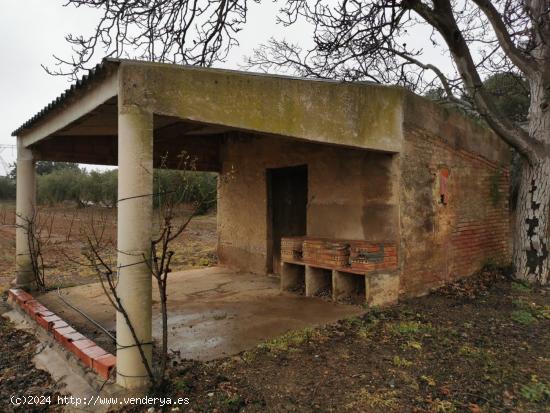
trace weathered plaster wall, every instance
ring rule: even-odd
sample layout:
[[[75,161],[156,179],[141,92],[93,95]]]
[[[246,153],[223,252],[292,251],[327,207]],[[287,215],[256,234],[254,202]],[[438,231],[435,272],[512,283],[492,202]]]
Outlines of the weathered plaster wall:
[[[510,236],[508,200],[509,167],[509,149],[490,132],[459,114],[444,110],[414,96],[405,119],[403,152],[401,156],[401,187],[400,191],[401,233],[400,265],[402,270],[400,284],[401,293],[405,295],[417,295],[457,278],[470,275],[487,263],[508,263],[510,258]],[[442,200],[441,194],[446,194],[446,199]]]
[[[265,273],[267,266],[267,257],[269,245],[268,230],[266,169],[308,164],[308,193],[307,234],[313,236],[353,239],[396,240],[398,235],[397,183],[394,156],[376,152],[310,144],[279,138],[241,134],[234,134],[227,138],[222,150],[222,171],[219,188],[218,217],[219,254],[221,262],[259,273]]]

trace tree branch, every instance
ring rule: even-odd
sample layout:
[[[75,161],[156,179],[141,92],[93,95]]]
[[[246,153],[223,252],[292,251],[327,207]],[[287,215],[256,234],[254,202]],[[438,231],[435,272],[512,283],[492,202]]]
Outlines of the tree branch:
[[[450,0],[434,0],[434,9],[428,7],[419,0],[406,0],[405,4],[439,32],[447,44],[468,93],[473,100],[479,113],[499,136],[518,151],[533,165],[545,150],[541,144],[531,137],[528,133],[499,114],[492,101],[487,95],[468,46],[454,17]]]
[[[499,43],[502,49],[510,59],[527,77],[531,76],[533,72],[537,70],[537,66],[534,60],[517,48],[512,39],[498,11],[490,1],[486,0],[472,0],[484,13],[492,26]]]

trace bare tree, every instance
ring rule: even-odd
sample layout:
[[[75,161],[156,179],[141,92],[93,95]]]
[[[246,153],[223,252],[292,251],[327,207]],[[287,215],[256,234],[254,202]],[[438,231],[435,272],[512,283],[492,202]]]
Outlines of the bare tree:
[[[32,271],[36,288],[40,291],[46,291],[46,277],[45,275],[46,265],[44,261],[44,248],[49,245],[52,238],[52,230],[55,218],[55,213],[46,214],[41,213],[35,208],[32,215],[28,217],[18,216],[21,222],[15,226],[22,228],[26,235],[27,245],[30,261]]]
[[[151,273],[156,280],[160,299],[162,323],[162,346],[160,354],[160,363],[157,374],[158,380],[162,380],[165,376],[168,359],[168,324],[167,293],[168,277],[172,270],[171,263],[174,252],[172,244],[185,230],[191,221],[201,210],[201,204],[211,197],[207,193],[205,199],[196,199],[189,205],[189,209],[185,215],[178,207],[182,205],[188,197],[188,192],[191,187],[187,172],[196,170],[196,160],[184,152],[179,154],[176,169],[185,172],[172,175],[170,180],[165,183],[157,179],[158,192],[154,195],[158,197],[158,231],[157,236],[153,238],[151,245],[152,257]],[[167,170],[168,154],[161,161],[160,169]]]
[[[54,56],[55,68],[44,67],[50,74],[61,75],[68,75],[75,79],[84,70],[91,69],[99,57],[132,57],[151,61],[194,64],[209,67],[213,62],[225,60],[231,47],[238,45],[236,35],[246,22],[249,1],[256,2],[260,0],[159,0],[139,1],[117,0],[66,0],[65,6],[86,7],[101,10],[101,16],[92,35],[72,34],[66,36],[66,40],[71,46],[73,55],[68,58]]]
[[[280,0],[279,21],[286,26],[303,22],[312,25],[314,46],[309,50],[283,40],[273,39],[258,49],[249,62],[249,66],[266,70],[287,70],[306,77],[335,78],[349,81],[368,80],[379,83],[396,83],[420,92],[438,86],[443,89],[447,100],[475,111],[501,138],[515,149],[522,157],[523,171],[519,186],[514,237],[514,264],[519,278],[545,284],[549,282],[550,186],[550,8],[548,0]],[[231,47],[237,44],[236,35],[246,23],[248,0],[155,0],[147,2],[132,2],[121,0],[68,0],[67,5],[94,7],[103,10],[103,16],[91,37],[71,36],[66,38],[76,52],[71,59],[56,59],[60,69],[53,73],[76,75],[100,52],[113,57],[130,55],[145,59],[208,66],[218,60],[223,60]],[[527,130],[515,124],[498,110],[491,95],[483,85],[482,79],[496,72],[513,73],[528,81],[530,92],[529,122]],[[454,67],[449,73],[423,59],[423,51],[407,42],[412,32],[422,26],[429,30],[430,45],[448,56]]]
[[[171,264],[174,255],[173,242],[181,236],[193,218],[199,214],[204,203],[212,199],[211,193],[203,192],[204,198],[197,198],[191,203],[186,205],[186,211],[182,213],[182,208],[189,198],[189,192],[193,187],[189,174],[196,170],[195,165],[196,161],[185,152],[177,156],[178,162],[173,166],[179,171],[168,176],[169,180],[161,180],[158,173],[155,177],[157,190],[152,194],[147,194],[154,198],[158,219],[158,231],[151,241],[151,257],[142,257],[151,270],[151,274],[157,283],[161,309],[162,331],[161,347],[158,356],[160,360],[157,368],[149,363],[143,349],[143,344],[139,341],[133,325],[117,293],[118,274],[114,269],[114,264],[109,258],[116,249],[111,238],[105,235],[108,224],[105,216],[100,216],[96,218],[92,215],[88,225],[83,232],[83,237],[86,241],[86,247],[83,252],[86,262],[80,264],[93,269],[97,275],[101,285],[112,306],[123,315],[133,337],[150,380],[153,386],[159,386],[163,384],[169,358],[168,339],[168,310],[167,306],[168,296],[167,290],[169,275],[172,271]],[[160,170],[167,171],[168,154],[161,159]],[[74,262],[78,262],[74,258],[70,258]]]

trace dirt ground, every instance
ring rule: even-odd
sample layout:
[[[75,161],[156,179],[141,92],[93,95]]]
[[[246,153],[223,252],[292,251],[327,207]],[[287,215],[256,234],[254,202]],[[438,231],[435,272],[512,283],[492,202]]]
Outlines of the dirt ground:
[[[424,412],[443,413],[466,412],[550,412],[550,291],[511,281],[497,271],[485,271],[478,275],[421,298],[412,299],[386,310],[369,309],[362,315],[319,328],[293,331],[238,355],[207,362],[173,360],[168,383],[162,391],[162,395],[190,397],[191,405],[181,411],[208,412]],[[5,411],[6,395],[29,388],[41,394],[52,388],[47,374],[32,368],[30,361],[36,343],[32,336],[17,331],[1,319],[0,336],[0,410]],[[178,251],[177,269],[209,265],[215,261],[215,215],[195,219]],[[80,210],[73,221],[73,209],[56,208],[52,233],[58,245],[77,256],[83,244],[76,229],[103,211]],[[52,274],[60,274],[62,285],[72,285],[96,279],[70,260],[58,255],[53,250],[46,253],[46,261]],[[13,227],[1,226],[0,269],[3,283],[8,283],[13,276]],[[115,211],[109,211],[108,236],[115,237]]]
[[[0,412],[36,412],[47,411],[52,412],[63,411],[55,404],[59,393],[55,383],[47,372],[35,368],[32,360],[37,351],[41,351],[37,347],[38,341],[33,335],[27,332],[15,329],[11,323],[4,318],[0,316]],[[29,401],[36,397],[40,404],[28,405],[17,407],[11,403],[12,396],[19,397],[23,396]],[[4,311],[5,304],[0,301],[0,313]],[[47,400],[51,401],[55,405],[50,405]]]
[[[489,271],[467,281],[383,311],[371,310],[359,317],[349,319],[318,329],[292,332],[235,357],[204,363],[185,361],[173,367],[169,393],[190,396],[192,411],[231,412],[427,412],[442,413],[465,412],[550,412],[550,299],[548,290],[536,290]]]
[[[38,220],[42,233],[47,288],[65,287],[98,281],[96,276],[82,254],[86,244],[86,234],[90,233],[91,226],[102,233],[106,245],[110,245],[107,255],[111,264],[115,266],[116,256],[114,247],[116,243],[116,209],[95,207],[79,208],[69,205],[51,207],[41,206]],[[173,271],[211,266],[217,264],[216,247],[217,238],[216,231],[216,215],[214,210],[206,215],[195,217],[182,235],[174,243],[175,254],[172,259],[172,267]],[[15,271],[15,204],[0,204],[0,291],[6,290],[14,277]],[[182,211],[178,218],[183,220],[188,212]]]

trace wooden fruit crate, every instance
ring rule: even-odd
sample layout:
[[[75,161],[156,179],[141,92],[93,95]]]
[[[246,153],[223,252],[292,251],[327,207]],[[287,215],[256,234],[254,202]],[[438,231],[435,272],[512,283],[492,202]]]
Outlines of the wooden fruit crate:
[[[349,244],[345,242],[335,241],[323,239],[305,239],[303,245],[303,260],[313,265],[345,267],[349,265]]]
[[[283,260],[294,261],[302,261],[302,252],[304,237],[282,237],[281,240],[281,257]]]
[[[371,271],[371,270],[392,269],[397,268],[397,247],[395,243],[391,242],[352,241],[350,244],[350,264],[353,269]]]

